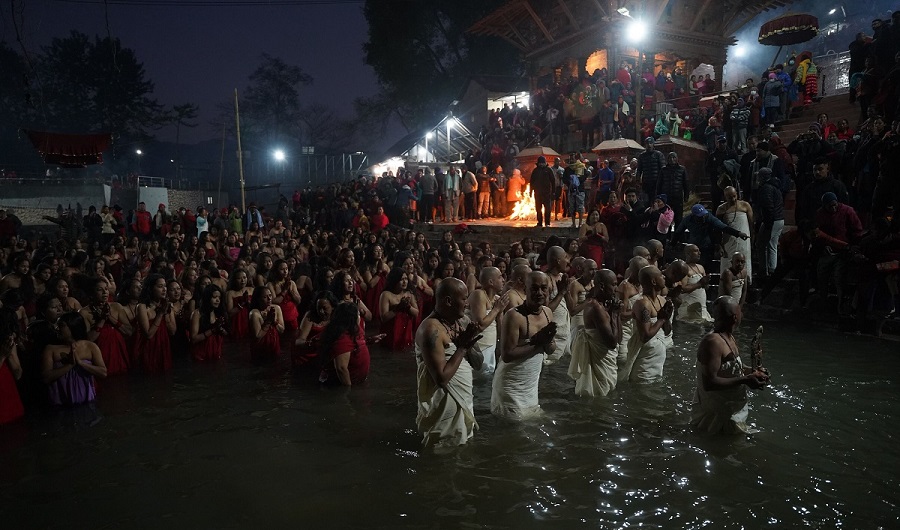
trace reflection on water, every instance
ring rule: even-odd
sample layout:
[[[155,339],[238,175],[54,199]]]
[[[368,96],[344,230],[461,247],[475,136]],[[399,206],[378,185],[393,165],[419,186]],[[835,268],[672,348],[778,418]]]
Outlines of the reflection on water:
[[[420,451],[420,437],[415,431],[415,369],[413,355],[373,350],[373,373],[367,384],[348,391],[318,388],[313,372],[290,376],[285,359],[272,366],[251,366],[246,352],[231,352],[224,363],[197,367],[184,358],[170,378],[111,379],[103,382],[97,407],[79,409],[0,431],[0,492],[3,528],[35,528],[204,527],[394,527],[525,526],[540,521],[610,527],[643,525],[652,528],[894,528],[898,519],[898,415],[895,408],[899,364],[895,345],[870,339],[766,324],[767,363],[775,384],[753,396],[750,420],[762,431],[752,437],[705,438],[687,430],[694,381],[693,356],[701,332],[692,326],[676,329],[676,350],[668,355],[665,380],[656,386],[624,386],[606,398],[577,400],[561,363],[546,369],[540,385],[543,417],[516,425],[490,416],[488,379],[479,380],[475,404],[480,428],[471,444],[444,456]],[[738,336],[746,354],[749,335]]]

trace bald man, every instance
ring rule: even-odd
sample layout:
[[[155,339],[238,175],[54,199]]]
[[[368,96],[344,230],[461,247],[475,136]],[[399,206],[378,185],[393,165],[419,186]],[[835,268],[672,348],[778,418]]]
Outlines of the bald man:
[[[498,318],[505,310],[509,303],[509,297],[508,293],[500,294],[503,288],[503,280],[500,270],[495,267],[483,267],[480,272],[479,279],[480,287],[476,289],[469,295],[466,313],[470,320],[481,329],[482,338],[477,342],[476,347],[479,348],[484,358],[484,364],[483,369],[488,372],[493,372],[496,365],[495,355],[498,337],[497,328]]]
[[[435,309],[420,325],[416,333],[415,350],[417,365],[417,426],[425,446],[453,446],[465,444],[472,436],[477,426],[473,409],[472,379],[473,369],[481,369],[483,359],[474,346],[481,337],[477,325],[466,320],[464,315],[469,293],[464,283],[456,278],[447,278],[441,282],[435,295]]]
[[[615,388],[617,380],[617,362],[618,344],[622,340],[621,303],[616,294],[617,284],[616,274],[607,268],[594,272],[592,280],[594,288],[584,315],[584,326],[575,331],[568,374],[575,382],[575,393],[579,396],[605,396]]]
[[[704,267],[701,263],[702,258],[700,249],[695,245],[689,244],[685,246],[685,263],[687,267],[687,275],[680,281],[681,291],[681,302],[677,309],[676,320],[683,322],[700,325],[713,322],[707,308],[707,296],[706,289],[709,284],[709,277]]]
[[[646,266],[639,273],[639,278],[642,288],[642,297],[632,305],[632,316],[635,320],[633,336],[629,343],[628,354],[625,364],[619,374],[618,382],[628,381],[642,383],[655,382],[662,378],[666,354],[666,348],[664,337],[671,329],[672,302],[667,300],[661,293],[665,286],[665,280],[660,270],[653,266]]]
[[[532,271],[531,267],[526,264],[518,264],[513,267],[508,290],[510,301],[507,309],[512,309],[521,305],[525,302],[526,298],[525,286],[527,277]]]
[[[570,297],[568,287],[571,279],[566,276],[569,264],[568,254],[560,246],[551,246],[547,253],[547,275],[551,282],[549,307],[553,313],[553,321],[556,325],[557,329],[555,337],[556,345],[555,352],[544,360],[548,364],[552,364],[569,352],[570,344],[570,315],[569,308],[574,306],[574,300]]]
[[[638,256],[643,258],[649,261],[651,256],[649,250],[644,246],[638,246],[633,247],[633,256]]]
[[[648,261],[650,265],[655,266],[661,270],[663,269],[664,245],[659,240],[651,239],[646,242],[646,247],[649,253]]]
[[[753,235],[754,219],[752,206],[748,202],[739,199],[737,190],[730,186],[723,190],[725,202],[719,206],[716,212],[716,217],[732,228],[743,234]],[[720,274],[729,268],[731,258],[735,252],[740,252],[745,258],[745,267],[748,273],[748,281],[752,276],[751,259],[752,239],[736,237],[723,231],[720,247]]]
[[[639,279],[639,271],[650,264],[641,256],[634,256],[629,262],[625,278],[619,285],[617,289],[617,295],[622,304],[621,316],[622,320],[622,338],[619,344],[617,361],[620,371],[624,366],[627,360],[628,344],[633,334],[634,328],[634,320],[632,316],[633,303],[642,297],[642,290]]]
[[[739,302],[731,296],[721,296],[715,302],[713,308],[715,319],[713,331],[705,335],[698,347],[696,370],[697,383],[692,405],[691,424],[697,431],[713,434],[738,434],[751,432],[746,422],[748,415],[748,387],[754,389],[765,387],[769,381],[768,375],[762,371],[755,371],[751,367],[745,368],[742,363],[738,346],[733,334],[743,316]]]
[[[551,280],[544,272],[535,271],[528,274],[526,281],[526,302],[504,314],[501,325],[500,359],[494,376],[491,401],[491,410],[493,414],[504,417],[522,418],[539,414],[538,385],[544,358],[554,353],[556,346],[554,339],[556,325],[552,320],[552,310],[546,305],[550,295]]]
[[[592,259],[585,259],[580,268],[581,274],[573,281],[568,285],[569,297],[574,302],[570,310],[570,343],[573,339],[577,330],[584,326],[584,316],[583,311],[591,304],[589,294],[594,285],[593,283],[594,275],[598,269],[597,263]]]
[[[730,296],[738,301],[739,305],[743,309],[749,287],[748,280],[748,272],[746,266],[747,261],[745,256],[739,252],[735,252],[731,257],[730,262],[730,266],[721,273],[719,284],[719,296]]]

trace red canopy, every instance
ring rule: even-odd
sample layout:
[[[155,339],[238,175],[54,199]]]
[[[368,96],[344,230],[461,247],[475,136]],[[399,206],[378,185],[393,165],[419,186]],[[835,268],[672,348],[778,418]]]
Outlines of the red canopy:
[[[36,150],[40,153],[46,163],[60,166],[73,168],[102,163],[102,152],[109,147],[111,140],[111,134],[91,134],[87,135],[65,134],[36,131],[25,131]]]

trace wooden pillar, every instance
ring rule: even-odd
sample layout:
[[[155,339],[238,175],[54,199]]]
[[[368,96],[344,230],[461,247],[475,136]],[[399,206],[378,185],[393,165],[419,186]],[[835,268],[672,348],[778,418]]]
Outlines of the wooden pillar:
[[[716,61],[713,65],[715,79],[718,90],[720,91],[725,89],[724,84],[723,74],[725,59],[720,61]]]

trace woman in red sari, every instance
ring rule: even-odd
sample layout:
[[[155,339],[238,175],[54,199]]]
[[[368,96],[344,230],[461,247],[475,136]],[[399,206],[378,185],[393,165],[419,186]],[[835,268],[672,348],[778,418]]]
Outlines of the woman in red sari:
[[[385,343],[391,351],[402,351],[407,349],[413,344],[414,334],[419,313],[418,306],[415,295],[409,291],[409,275],[402,269],[394,267],[388,275],[385,289],[380,298],[381,332],[386,334]]]
[[[225,296],[225,306],[231,323],[230,332],[230,337],[234,340],[240,341],[247,338],[249,331],[249,305],[253,289],[248,284],[249,280],[249,276],[246,270],[238,269],[232,274],[229,284],[229,288]]]
[[[594,260],[601,269],[604,265],[604,257],[605,249],[609,242],[609,236],[607,227],[600,219],[600,214],[595,210],[590,213],[586,223],[581,226],[580,231],[580,254],[586,258]]]
[[[192,358],[198,362],[221,359],[223,340],[227,332],[227,323],[223,292],[216,286],[211,284],[204,289],[198,309],[194,311],[191,317],[190,335],[191,343],[190,349]]]
[[[362,273],[363,281],[367,284],[367,288],[364,294],[363,299],[367,307],[372,309],[374,318],[379,318],[379,302],[381,294],[384,290],[386,276],[390,272],[382,245],[376,243],[370,245],[366,253],[365,267]]]
[[[250,325],[250,335],[255,342],[255,346],[251,353],[251,358],[255,360],[272,360],[280,354],[280,335],[285,329],[281,308],[273,304],[274,296],[271,290],[267,287],[256,287],[251,298],[251,310],[249,315]]]
[[[320,336],[329,322],[333,311],[338,303],[333,293],[326,290],[319,292],[313,302],[312,308],[305,314],[300,326],[294,349],[292,351],[292,366],[297,367],[304,366],[319,355]]]
[[[140,363],[146,373],[162,373],[172,369],[172,353],[170,343],[170,336],[176,332],[175,316],[167,298],[167,286],[165,278],[161,275],[152,274],[144,281],[139,304],[136,309],[138,329],[135,334],[134,349],[135,360]]]
[[[293,343],[299,324],[299,311],[298,307],[301,301],[296,284],[290,277],[289,264],[284,259],[279,259],[274,262],[273,268],[268,276],[268,287],[274,295],[274,303],[280,306],[284,324],[284,328],[282,340],[289,345]]]
[[[130,357],[125,336],[132,334],[132,328],[128,317],[121,304],[114,302],[108,302],[109,296],[109,283],[102,278],[96,278],[92,281],[89,293],[91,297],[91,303],[80,311],[81,315],[84,319],[88,330],[87,334],[88,339],[96,343],[101,352],[109,376],[128,372]]]

